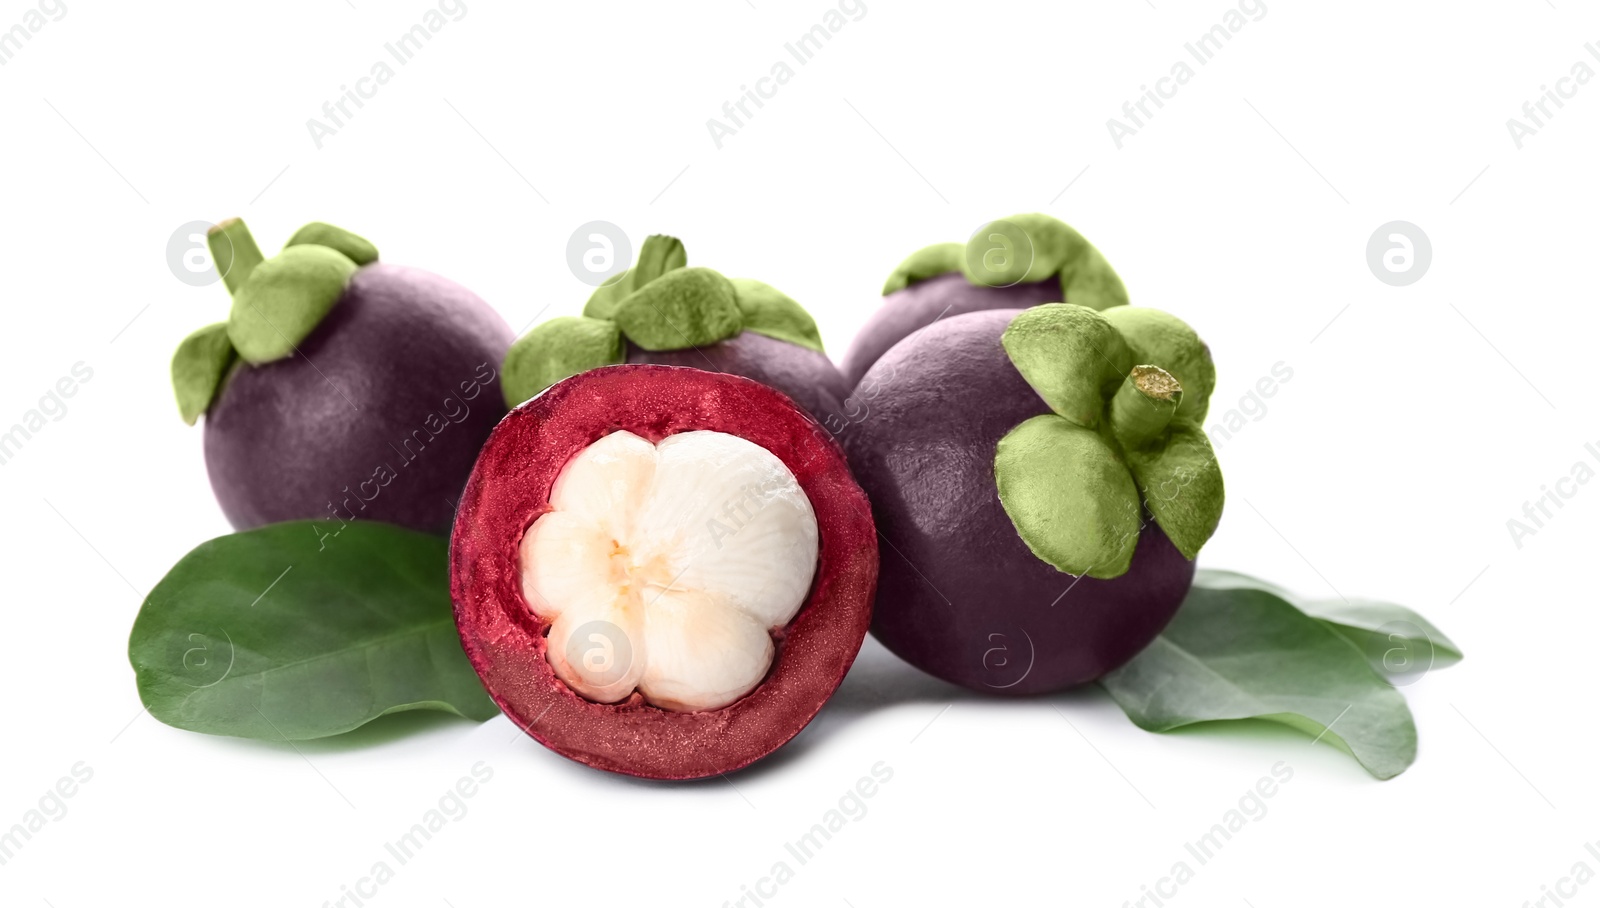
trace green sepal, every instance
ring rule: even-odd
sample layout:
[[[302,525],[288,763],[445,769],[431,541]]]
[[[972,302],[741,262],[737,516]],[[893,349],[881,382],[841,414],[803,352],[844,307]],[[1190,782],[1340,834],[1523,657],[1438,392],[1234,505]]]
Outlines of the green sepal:
[[[1115,307],[1126,306],[1129,302],[1128,293],[1121,279],[1101,253],[1092,246],[1087,246],[1087,251],[1076,259],[1066,263],[1060,273],[1063,301],[1101,311]]]
[[[241,357],[249,363],[264,363],[288,356],[318,325],[339,299],[349,278],[357,269],[356,264],[342,253],[321,245],[298,245],[289,247],[256,267],[248,279],[235,293],[228,323],[228,336]]]
[[[672,350],[709,345],[741,333],[743,321],[732,283],[717,271],[697,266],[670,271],[623,298],[616,306],[614,320],[625,336],[636,345],[647,350]]]
[[[172,380],[181,415],[187,425],[194,425],[201,414],[207,411],[236,355],[228,336],[227,323],[217,323],[197,330],[180,342],[171,364]]]
[[[287,243],[285,248],[300,245],[320,245],[340,252],[360,267],[378,260],[379,256],[378,250],[371,242],[360,236],[338,227],[322,222],[311,222],[298,229]]]
[[[820,352],[824,352],[822,339],[814,319],[798,302],[769,285],[752,279],[734,278],[730,280],[735,292],[735,300],[741,314],[743,330],[750,331]]]
[[[1168,428],[1164,443],[1148,449],[1128,449],[1123,453],[1143,493],[1144,500],[1156,522],[1186,559],[1193,560],[1214,532],[1221,518],[1225,497],[1223,477],[1208,438],[1198,424],[1184,420],[1175,420]]]
[[[634,265],[615,279],[596,289],[586,304],[582,314],[589,318],[614,319],[617,307],[624,298],[665,274],[686,267],[687,261],[685,248],[679,239],[665,235],[650,235],[644,241]]]
[[[264,258],[250,231],[241,218],[230,218],[211,227],[207,234],[207,242],[214,266],[230,294],[236,293]]]
[[[911,285],[943,274],[960,271],[965,250],[964,244],[951,242],[932,245],[919,250],[902,261],[886,280],[882,291],[883,295],[891,294]]]
[[[1083,427],[1097,427],[1104,415],[1107,399],[1119,386],[1134,364],[1133,355],[1117,329],[1101,314],[1089,308],[1070,304],[1050,303],[1024,310],[1012,320],[1002,336],[1002,344],[1015,367],[1055,413]]]
[[[1054,217],[1036,213],[1017,215],[987,223],[968,240],[961,262],[963,272],[972,284],[985,286],[1004,287],[1026,282],[1033,283],[1050,279],[1092,248],[1077,231]]]
[[[1037,557],[1066,573],[1106,579],[1120,576],[1129,569],[1140,530],[1142,514],[1138,489],[1112,445],[1096,431],[1078,426],[1052,413],[1028,419],[1011,430],[998,442],[994,470],[1000,501],[1023,541]]]
[[[506,355],[501,373],[501,384],[507,406],[514,407],[532,398],[554,383],[589,369],[625,362],[626,351],[623,336],[614,322],[586,317],[562,316],[542,323],[512,345]]]
[[[1103,315],[1121,334],[1139,363],[1156,365],[1173,375],[1183,387],[1183,395],[1175,418],[1199,422],[1204,419],[1216,379],[1215,367],[1209,349],[1192,328],[1176,317],[1158,309],[1128,306],[1107,310]]]

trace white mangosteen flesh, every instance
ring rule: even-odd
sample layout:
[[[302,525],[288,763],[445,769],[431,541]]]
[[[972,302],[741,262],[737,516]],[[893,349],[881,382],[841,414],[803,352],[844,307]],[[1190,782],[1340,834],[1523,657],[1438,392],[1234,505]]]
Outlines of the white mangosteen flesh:
[[[775,656],[774,633],[786,626],[806,601],[818,561],[818,527],[811,503],[788,468],[770,451],[740,437],[715,431],[684,431],[654,444],[628,431],[603,436],[571,459],[557,479],[550,495],[551,510],[537,518],[520,541],[520,572],[523,596],[535,614],[550,625],[545,654],[556,675],[583,698],[602,703],[619,703],[638,691],[647,703],[672,711],[715,710],[737,701],[762,682]]]

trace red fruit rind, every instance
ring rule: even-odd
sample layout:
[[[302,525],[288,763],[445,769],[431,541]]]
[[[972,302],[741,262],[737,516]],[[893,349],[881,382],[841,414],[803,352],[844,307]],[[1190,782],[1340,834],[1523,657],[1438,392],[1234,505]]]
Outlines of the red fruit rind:
[[[512,411],[490,434],[458,507],[451,545],[452,599],[465,651],[497,705],[525,732],[561,755],[596,768],[653,779],[692,779],[728,772],[755,762],[791,739],[812,719],[842,681],[867,634],[878,569],[876,534],[867,497],[851,476],[840,449],[826,431],[781,393],[743,377],[670,366],[620,365],[593,370],[558,383]],[[720,710],[673,713],[646,704],[637,692],[623,703],[608,705],[584,700],[555,675],[546,657],[547,623],[536,616],[521,593],[520,541],[529,526],[548,510],[553,484],[572,457],[605,435],[623,429],[655,443],[680,431],[709,430],[736,435],[769,450],[786,465],[810,500],[819,530],[819,564],[805,605],[776,638],[777,654],[767,676],[749,695]]]

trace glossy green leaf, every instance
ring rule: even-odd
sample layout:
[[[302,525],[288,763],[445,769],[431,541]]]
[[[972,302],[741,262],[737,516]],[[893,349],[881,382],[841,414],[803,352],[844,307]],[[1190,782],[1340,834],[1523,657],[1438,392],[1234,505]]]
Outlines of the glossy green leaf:
[[[770,285],[752,279],[732,278],[731,282],[735,291],[736,301],[742,317],[743,329],[761,334],[823,353],[823,343],[814,319],[800,304]]]
[[[1288,600],[1266,589],[1238,587],[1213,589],[1197,584],[1164,632],[1130,662],[1101,679],[1101,684],[1139,727],[1159,732],[1194,724],[1221,720],[1264,719],[1290,726],[1351,753],[1369,773],[1382,780],[1396,776],[1410,766],[1416,756],[1417,732],[1403,695],[1374,672],[1366,659],[1326,623],[1301,612]]]
[[[1103,578],[1115,578],[1127,572],[1138,537],[1142,515],[1138,492],[1127,469],[1108,442],[1095,431],[1081,427],[1050,413],[1023,421],[998,442],[994,469],[1000,501],[1023,541],[1036,556],[1066,573]]]
[[[1438,628],[1414,610],[1397,604],[1364,599],[1313,600],[1302,597],[1262,580],[1233,572],[1213,570],[1200,570],[1194,584],[1213,589],[1255,589],[1264,591],[1288,601],[1305,613],[1322,621],[1356,647],[1375,669],[1387,676],[1405,677],[1450,666],[1464,658],[1461,649]]]
[[[339,299],[349,278],[357,269],[356,264],[342,253],[321,245],[289,246],[279,255],[260,263],[235,293],[228,323],[228,334],[234,347],[247,362],[262,363],[286,357],[317,327]]]
[[[1002,344],[1014,366],[1055,413],[1079,425],[1093,428],[1099,424],[1109,396],[1118,388],[1135,363],[1125,341],[1104,315],[1082,306],[1054,303],[1029,308],[1012,319],[1002,336]]]
[[[200,415],[207,411],[236,355],[228,337],[226,323],[218,323],[196,330],[180,343],[171,364],[172,379],[182,418],[189,425],[194,425]]]
[[[618,303],[613,318],[629,341],[647,350],[675,350],[708,345],[738,334],[742,328],[742,318],[731,282],[715,270],[696,267],[670,271],[632,293]]]
[[[452,615],[445,539],[371,521],[353,521],[340,530],[334,521],[297,521],[275,524],[205,542],[178,562],[149,594],[134,623],[128,650],[141,699],[154,717],[170,725],[198,732],[273,740],[300,740],[340,734],[390,712],[434,708],[482,721],[498,713],[461,648]]]
[[[625,362],[626,352],[622,334],[613,322],[599,319],[566,316],[552,319],[539,325],[512,345],[506,356],[501,377],[502,389],[508,406],[514,407],[531,398],[558,381],[590,369]]]
[[[1176,419],[1169,427],[1164,443],[1155,449],[1127,448],[1124,453],[1152,516],[1185,558],[1193,560],[1219,525],[1225,498],[1223,476],[1207,436],[1196,424]]]
[[[949,242],[924,247],[906,258],[887,279],[882,290],[882,295],[888,295],[911,285],[942,274],[961,271],[966,247],[961,243]]]
[[[347,230],[322,222],[313,222],[305,225],[295,232],[285,246],[291,246],[311,244],[327,247],[339,252],[351,260],[358,266],[364,266],[378,260],[379,254],[375,246],[368,240]]]

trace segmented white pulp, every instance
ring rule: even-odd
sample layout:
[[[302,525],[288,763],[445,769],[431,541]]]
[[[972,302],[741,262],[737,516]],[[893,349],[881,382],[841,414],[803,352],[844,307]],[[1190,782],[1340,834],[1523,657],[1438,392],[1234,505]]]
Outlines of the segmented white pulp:
[[[737,436],[711,431],[682,432],[655,444],[623,430],[600,439],[574,457],[554,483],[550,512],[535,520],[521,542],[522,587],[526,601],[536,614],[551,623],[546,654],[556,674],[583,697],[606,704],[626,699],[636,689],[653,705],[677,711],[717,709],[745,696],[765,676],[775,653],[770,631],[788,624],[805,601],[818,559],[818,529],[810,502],[787,467],[769,451]]]

